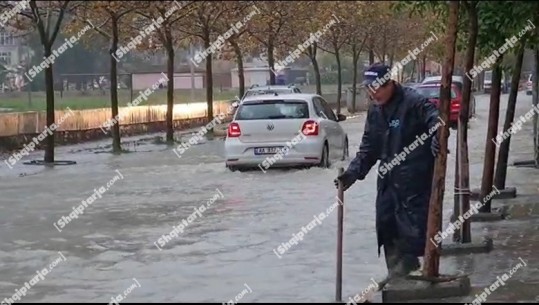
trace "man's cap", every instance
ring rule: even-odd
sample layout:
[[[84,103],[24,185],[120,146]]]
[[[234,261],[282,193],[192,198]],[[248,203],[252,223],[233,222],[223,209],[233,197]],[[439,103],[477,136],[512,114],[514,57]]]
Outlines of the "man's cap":
[[[387,75],[391,76],[391,68],[388,66],[382,63],[375,63],[366,69],[363,74],[363,82],[361,83],[363,86],[367,86],[371,85],[377,81],[377,78],[381,86],[384,82],[388,82],[384,79]]]

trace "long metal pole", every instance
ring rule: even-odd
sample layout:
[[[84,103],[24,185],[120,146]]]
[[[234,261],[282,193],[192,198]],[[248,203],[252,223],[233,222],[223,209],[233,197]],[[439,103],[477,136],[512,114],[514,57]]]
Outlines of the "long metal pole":
[[[191,62],[189,62],[190,66],[191,82],[191,99],[190,103],[194,103],[195,101],[195,83],[194,68],[194,64]],[[194,49],[192,43],[190,46],[190,57],[192,58],[194,55]]]
[[[342,300],[342,267],[343,245],[343,220],[344,196],[344,192],[342,182],[339,182],[338,189],[338,215],[337,246],[337,260],[336,283],[336,301],[339,302]],[[344,172],[344,168],[339,168],[339,176]]]

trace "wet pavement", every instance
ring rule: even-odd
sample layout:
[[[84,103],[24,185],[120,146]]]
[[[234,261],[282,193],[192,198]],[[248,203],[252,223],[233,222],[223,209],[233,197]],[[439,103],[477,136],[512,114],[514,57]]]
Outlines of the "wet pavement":
[[[305,169],[241,172],[230,172],[224,168],[222,139],[206,141],[187,150],[180,159],[166,146],[143,140],[148,136],[125,139],[131,144],[125,146],[135,152],[116,156],[106,153],[110,140],[57,148],[56,160],[75,160],[77,165],[50,169],[17,163],[12,170],[0,163],[0,243],[0,271],[4,276],[0,286],[0,298],[10,297],[34,277],[37,271],[46,268],[62,254],[65,258],[21,297],[22,302],[64,302],[68,301],[109,302],[114,295],[123,294],[126,302],[226,302],[240,295],[241,302],[316,302],[333,300],[335,287],[336,210],[309,230],[303,239],[279,257],[273,252],[280,244],[288,241],[335,202],[336,193],[332,182],[339,166],[346,166],[350,160],[334,164],[330,169]],[[534,289],[539,281],[536,250],[539,244],[536,234],[539,224],[532,216],[539,213],[539,206],[530,211],[533,203],[539,203],[539,170],[509,167],[508,186],[517,186],[519,198],[505,201],[507,205],[515,203],[513,219],[494,223],[473,223],[472,234],[478,238],[485,234],[493,237],[495,250],[490,254],[443,258],[441,273],[472,272],[473,286],[488,286],[522,257],[529,265],[516,272],[505,287],[498,288],[487,300],[534,300],[536,293]],[[345,195],[343,298],[365,290],[372,278],[381,279],[386,273],[383,257],[377,257],[374,215],[376,173],[373,169],[365,180],[357,183]],[[482,171],[488,109],[488,97],[477,96],[477,118],[471,121],[470,134],[471,187],[479,186]],[[510,161],[532,158],[531,123],[512,139]],[[365,113],[342,123],[349,134],[352,156],[357,150],[363,129]],[[451,212],[454,159],[453,153],[449,158],[443,222],[448,223]],[[160,250],[156,245],[163,234],[169,234],[183,222],[183,232],[172,238]],[[517,116],[531,109],[531,97],[520,93]],[[204,211],[197,215],[193,210],[213,198],[218,198]],[[58,230],[58,220],[71,215],[79,217],[71,220]],[[102,187],[105,191],[89,203],[88,198]],[[37,152],[25,159],[42,159],[43,153]],[[450,150],[454,152],[455,136],[451,133]],[[502,115],[507,95],[503,95]],[[505,204],[497,200],[493,206]]]

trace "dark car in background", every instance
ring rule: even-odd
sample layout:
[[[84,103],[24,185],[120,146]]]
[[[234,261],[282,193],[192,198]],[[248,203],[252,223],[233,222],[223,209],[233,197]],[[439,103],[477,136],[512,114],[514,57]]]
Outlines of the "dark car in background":
[[[452,84],[451,91],[451,99],[449,119],[449,123],[452,128],[456,128],[458,122],[458,118],[461,107],[462,97],[462,92],[456,84]],[[419,85],[416,89],[417,92],[439,107],[440,103],[440,90],[441,84],[437,83],[432,84],[425,84]],[[469,118],[473,117],[472,116],[470,111]]]
[[[441,76],[431,76],[433,77],[429,77],[425,78],[421,84],[421,86],[426,85],[432,85],[434,84],[440,86],[441,82]],[[461,76],[453,75],[452,80],[452,85],[456,86],[460,93],[462,94],[463,90],[464,78]],[[475,97],[473,93],[471,93],[470,100],[470,118],[475,116],[476,112],[476,102]],[[473,84],[472,82],[472,86],[473,88]]]

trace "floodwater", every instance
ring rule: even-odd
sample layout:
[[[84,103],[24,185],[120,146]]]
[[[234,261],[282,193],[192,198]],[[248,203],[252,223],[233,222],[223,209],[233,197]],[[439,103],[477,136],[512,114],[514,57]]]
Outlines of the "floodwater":
[[[0,169],[0,255],[2,280],[0,284],[0,298],[10,297],[36,275],[36,271],[46,268],[62,254],[66,260],[60,262],[45,276],[27,290],[21,302],[107,302],[133,285],[135,279],[141,285],[134,287],[124,297],[125,302],[227,302],[241,294],[241,302],[324,302],[333,300],[335,290],[337,210],[308,231],[302,239],[279,258],[274,251],[335,202],[336,191],[333,185],[338,166],[346,166],[348,161],[335,164],[329,169],[305,169],[241,172],[228,172],[223,164],[223,140],[217,139],[190,148],[180,159],[166,146],[146,142],[134,148],[136,152],[118,156],[94,152],[110,141],[97,142],[57,148],[56,160],[76,160],[78,165],[57,167],[53,169],[17,164],[12,171],[2,163]],[[372,170],[365,181],[358,181],[345,195],[343,296],[347,297],[360,292],[371,284],[371,278],[381,279],[386,273],[383,257],[377,257],[374,215],[376,173]],[[483,149],[487,102],[478,100],[479,119],[471,124],[470,137],[478,136],[478,140],[470,144],[472,151],[472,173],[480,171],[483,161],[479,151]],[[342,122],[349,135],[352,156],[356,153],[363,130],[365,115]],[[449,258],[443,261],[442,271],[469,267],[475,260]],[[174,231],[182,223],[183,233],[176,234],[160,249],[156,245],[159,238]],[[454,157],[449,156],[447,190],[452,186]],[[447,204],[443,210],[446,224],[452,207],[451,194],[446,191]],[[204,212],[194,213],[195,209],[211,200],[218,193],[222,194]],[[101,188],[106,190],[89,203],[81,204]],[[60,230],[55,226],[63,216],[71,219]],[[29,159],[42,159],[42,152],[35,152]],[[454,134],[450,137],[450,149],[454,151]],[[480,223],[473,228],[481,231]],[[123,179],[115,178],[120,172]]]

